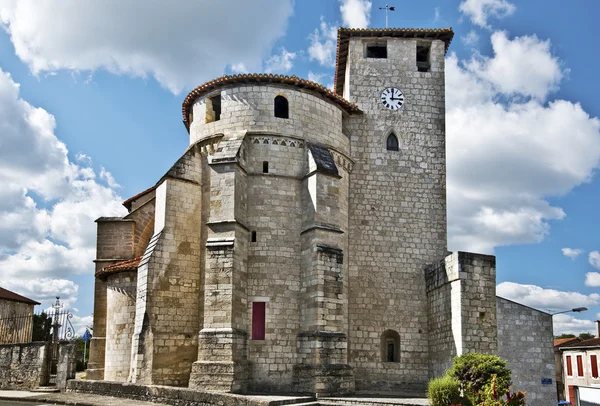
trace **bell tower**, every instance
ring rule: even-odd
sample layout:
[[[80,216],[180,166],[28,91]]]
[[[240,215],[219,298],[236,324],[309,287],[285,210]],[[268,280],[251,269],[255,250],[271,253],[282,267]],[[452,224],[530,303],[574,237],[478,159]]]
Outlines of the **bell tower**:
[[[347,117],[343,125],[350,137],[351,156],[355,163],[350,179],[349,216],[349,363],[354,369],[357,390],[395,390],[422,389],[428,380],[428,325],[427,300],[424,270],[426,265],[446,257],[446,199],[444,55],[454,34],[451,29],[422,30],[408,29],[370,29],[360,30],[339,28],[335,91],[357,105],[364,114]]]

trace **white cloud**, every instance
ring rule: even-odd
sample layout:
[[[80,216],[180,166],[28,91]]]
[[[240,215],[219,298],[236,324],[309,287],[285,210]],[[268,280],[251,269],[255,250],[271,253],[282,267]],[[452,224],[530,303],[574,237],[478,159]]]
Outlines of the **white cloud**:
[[[295,53],[289,52],[283,47],[280,54],[271,56],[265,63],[265,73],[287,73],[292,69],[293,65],[293,61],[297,55]]]
[[[477,44],[479,40],[479,36],[476,32],[475,30],[471,30],[467,35],[461,36],[461,39],[465,45],[472,46],[476,45]]]
[[[593,251],[589,253],[589,255],[588,259],[590,264],[595,267],[595,268],[600,270],[600,252],[598,251]]]
[[[35,73],[52,73],[64,69],[77,72],[92,72],[101,68],[116,74],[124,74],[142,78],[153,77],[164,87],[176,93],[187,87],[192,87],[221,75],[227,66],[240,63],[253,70],[259,70],[275,41],[284,34],[288,19],[293,11],[292,0],[223,0],[217,5],[208,1],[185,1],[175,7],[169,2],[133,0],[129,1],[111,0],[58,0],[41,2],[34,0],[14,0],[0,4],[0,23],[9,33],[17,55]],[[248,29],[249,22],[261,22]]]
[[[340,0],[340,10],[344,27],[350,28],[367,28],[370,21],[372,2],[367,0]]]
[[[313,34],[309,37],[311,42],[308,51],[310,60],[317,60],[320,65],[330,67],[335,66],[335,57],[337,38],[337,27],[334,25],[330,25],[321,17],[320,27],[314,30]]]
[[[553,316],[553,320],[554,334],[555,336],[563,334],[572,334],[579,335],[582,333],[590,333],[595,334],[595,325],[593,321],[583,319],[579,319],[569,314],[562,314]]]
[[[535,35],[519,37],[510,40],[505,32],[496,32],[491,36],[494,58],[486,58],[472,59],[467,65],[469,71],[492,85],[497,92],[507,95],[531,96],[539,100],[545,100],[548,93],[556,90],[563,76],[559,61],[550,51],[550,41],[540,41]]]
[[[235,63],[237,64],[232,64],[230,67],[231,71],[235,73],[247,73],[248,71],[244,64],[242,63]]]
[[[600,287],[600,273],[596,272],[590,272],[586,273],[585,285],[587,286],[594,287]]]
[[[572,259],[573,260],[575,259],[584,252],[582,249],[562,248],[562,250],[561,250],[564,256],[566,256]]]
[[[517,8],[511,3],[505,0],[465,0],[459,5],[459,10],[470,18],[473,23],[482,27],[489,28],[488,20],[490,17],[501,18],[511,15]]]
[[[118,186],[110,173],[102,167],[98,181],[89,156],[82,153],[76,155],[76,163],[69,161],[67,148],[54,134],[55,122],[54,117],[43,109],[34,107],[19,97],[19,85],[14,82],[9,74],[0,70],[0,132],[2,136],[2,147],[0,151],[0,215],[0,268],[2,272],[2,286],[39,301],[44,301],[57,295],[70,304],[74,303],[78,287],[68,279],[69,275],[92,273],[95,248],[95,219],[102,215],[122,215],[125,211],[114,188]]]
[[[566,215],[562,208],[549,204],[546,197],[564,195],[581,183],[589,181],[600,162],[600,120],[590,117],[579,104],[563,100],[547,101],[546,96],[556,87],[561,75],[558,61],[551,55],[549,43],[533,37],[522,37],[511,40],[503,33],[495,33],[492,37],[495,54],[490,57],[460,61],[453,53],[446,59],[447,141],[449,249],[491,253],[498,246],[541,241],[549,233],[550,221],[563,219]],[[520,61],[531,57],[548,66],[529,69]],[[521,66],[523,70],[502,69],[511,64]]]
[[[79,286],[72,281],[64,279],[38,278],[37,279],[21,278],[16,278],[3,283],[3,287],[10,290],[37,301],[42,304],[39,310],[47,308],[51,306],[56,301],[56,297],[59,296],[64,308],[68,309],[76,302]]]
[[[497,295],[531,307],[542,310],[560,311],[580,307],[585,307],[594,306],[600,304],[600,294],[595,293],[587,295],[577,292],[568,292],[551,289],[547,289],[534,285],[519,284],[512,282],[503,282],[497,286]]]

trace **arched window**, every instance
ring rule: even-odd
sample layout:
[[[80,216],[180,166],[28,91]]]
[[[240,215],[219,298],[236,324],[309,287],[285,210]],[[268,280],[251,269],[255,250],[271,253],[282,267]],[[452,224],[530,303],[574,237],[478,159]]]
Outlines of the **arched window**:
[[[387,330],[382,333],[381,338],[381,358],[382,362],[400,362],[400,336],[396,331],[392,330]]]
[[[275,97],[274,102],[274,116],[280,118],[289,118],[289,107],[288,100],[283,96],[279,96],[281,95]]]
[[[394,133],[392,131],[387,138],[386,145],[386,149],[389,151],[399,151],[399,146],[398,139]]]

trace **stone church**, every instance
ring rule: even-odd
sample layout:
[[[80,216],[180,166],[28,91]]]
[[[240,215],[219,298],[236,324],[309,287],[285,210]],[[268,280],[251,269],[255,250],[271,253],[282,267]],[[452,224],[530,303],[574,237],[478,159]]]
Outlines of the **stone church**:
[[[338,29],[334,90],[294,76],[255,74],[223,76],[195,88],[182,103],[183,122],[190,136],[190,146],[161,179],[152,187],[123,202],[129,213],[122,218],[99,217],[95,282],[94,332],[87,378],[245,393],[315,393],[326,395],[423,391],[429,379],[444,373],[455,355],[473,351],[499,354],[510,360],[515,384],[529,391],[528,400],[543,399],[554,390],[540,384],[542,378],[553,377],[552,322],[548,314],[496,297],[495,257],[447,250],[445,107],[444,59],[454,34],[450,28],[442,29]]]

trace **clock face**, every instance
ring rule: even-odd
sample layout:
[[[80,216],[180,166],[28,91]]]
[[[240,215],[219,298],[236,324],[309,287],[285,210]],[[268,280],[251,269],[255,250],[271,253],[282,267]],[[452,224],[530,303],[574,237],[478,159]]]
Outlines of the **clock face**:
[[[404,95],[398,88],[388,87],[382,91],[381,96],[381,101],[385,107],[391,110],[398,110],[403,106],[404,102]]]

